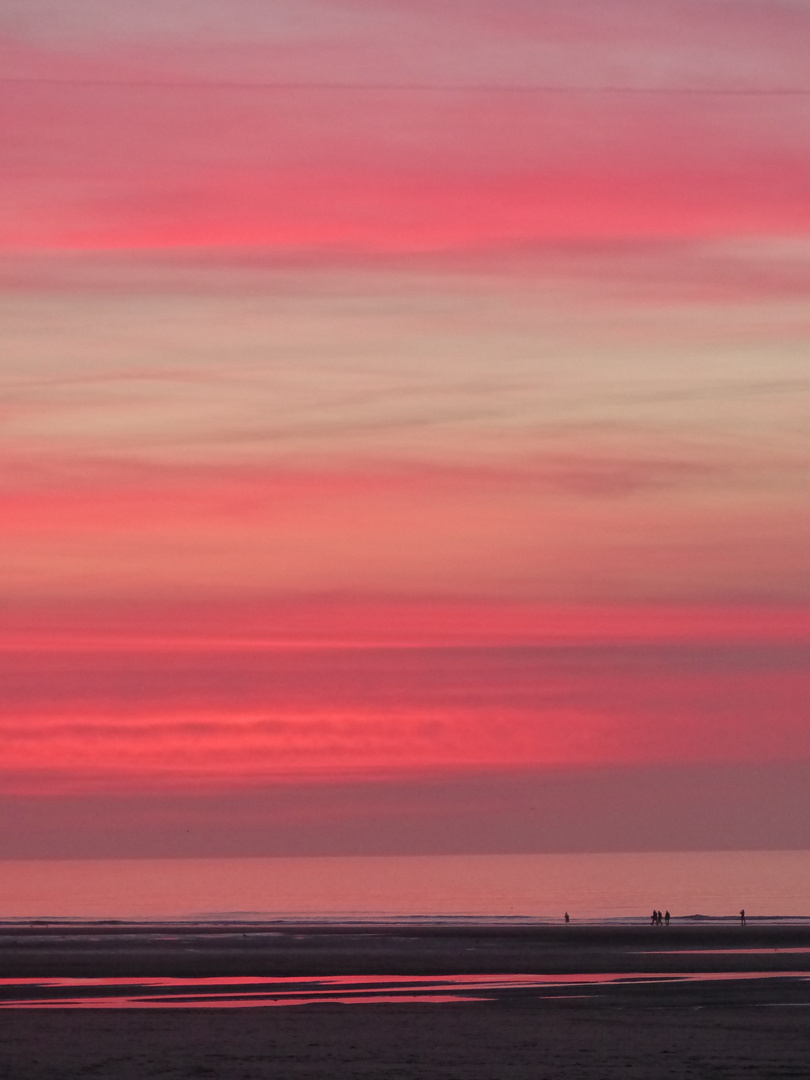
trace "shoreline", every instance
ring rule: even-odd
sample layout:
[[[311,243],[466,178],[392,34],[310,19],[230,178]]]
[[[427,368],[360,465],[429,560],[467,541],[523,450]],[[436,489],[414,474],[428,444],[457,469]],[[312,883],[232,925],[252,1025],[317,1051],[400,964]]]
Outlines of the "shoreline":
[[[652,927],[649,916],[623,916],[583,918],[572,918],[568,924],[558,917],[539,917],[519,915],[490,918],[463,915],[453,916],[389,916],[359,915],[355,917],[340,915],[311,916],[240,913],[205,913],[201,914],[140,917],[72,916],[14,916],[0,917],[0,934],[5,929],[55,927],[139,927],[144,928],[182,926],[199,927],[202,932],[206,927],[269,927],[301,929],[340,928],[350,929],[425,928],[429,930],[460,929],[483,929],[507,931],[511,928],[533,930],[599,927],[610,929]],[[670,926],[740,926],[739,914],[729,915],[690,914],[671,917]],[[810,915],[776,915],[746,914],[746,925],[767,926],[810,926]]]

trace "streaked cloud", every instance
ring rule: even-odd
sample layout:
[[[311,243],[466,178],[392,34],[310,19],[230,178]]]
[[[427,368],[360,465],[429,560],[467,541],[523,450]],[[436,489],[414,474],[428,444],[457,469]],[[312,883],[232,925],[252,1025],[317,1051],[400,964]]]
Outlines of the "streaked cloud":
[[[46,775],[53,790],[136,790],[145,783],[165,789],[250,786],[267,782],[488,767],[784,760],[786,745],[800,759],[810,752],[804,707],[807,691],[807,641],[793,643],[627,645],[423,649],[259,649],[176,653],[171,657],[155,652],[17,654],[15,665],[1,673],[6,713],[0,724],[4,748],[3,773],[11,790],[38,789]]]
[[[314,791],[323,828],[354,820],[332,784],[360,804],[414,811],[414,790],[429,791],[419,821],[444,820],[443,783],[452,815],[524,768],[545,783],[554,771],[717,769],[810,760],[807,713],[810,386],[806,300],[810,279],[809,6],[797,0],[549,0],[382,1],[136,0],[7,0],[0,16],[0,140],[0,488],[2,781],[30,810],[76,798],[72,830],[96,796],[124,821],[148,797],[192,799],[202,822],[218,798],[242,822],[255,792]]]

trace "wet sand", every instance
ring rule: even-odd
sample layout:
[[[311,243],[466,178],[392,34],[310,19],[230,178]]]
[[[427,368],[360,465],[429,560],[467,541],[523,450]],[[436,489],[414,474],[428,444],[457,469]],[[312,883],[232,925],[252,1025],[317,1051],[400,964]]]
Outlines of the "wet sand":
[[[338,1077],[409,1078],[558,1078],[810,1077],[810,942],[810,927],[713,924],[663,928],[599,926],[493,928],[483,927],[412,927],[134,926],[0,926],[0,969],[7,1001],[15,978],[217,978],[257,976],[268,980],[309,976],[531,975],[615,975],[610,983],[592,982],[463,990],[455,1002],[395,1001],[382,1004],[307,1003],[291,1007],[128,1009],[7,1008],[0,1010],[0,1074],[18,1080],[218,1077],[224,1080]],[[677,977],[713,972],[713,979]]]
[[[750,921],[745,928],[729,921],[674,923],[669,927],[596,924],[495,926],[487,925],[367,925],[240,923],[62,923],[38,924],[0,923],[0,975],[51,977],[181,976],[424,975],[518,973],[672,972],[790,970],[802,967],[804,954],[810,964],[810,920],[780,925]]]

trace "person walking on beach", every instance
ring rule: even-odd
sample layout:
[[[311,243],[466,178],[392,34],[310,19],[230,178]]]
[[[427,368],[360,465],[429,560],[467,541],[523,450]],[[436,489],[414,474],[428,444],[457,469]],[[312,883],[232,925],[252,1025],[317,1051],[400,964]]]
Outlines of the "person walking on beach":
[[[670,917],[671,919],[670,912],[666,909],[664,916],[664,921],[666,926],[669,926],[670,922]]]
[[[740,913],[740,920],[741,926],[745,926],[746,924],[745,910],[741,908]]]
[[[569,914],[566,910],[564,917],[565,924],[569,924],[570,920]]]
[[[657,925],[657,914],[658,916],[657,910],[654,909],[652,913],[651,920],[651,925]]]

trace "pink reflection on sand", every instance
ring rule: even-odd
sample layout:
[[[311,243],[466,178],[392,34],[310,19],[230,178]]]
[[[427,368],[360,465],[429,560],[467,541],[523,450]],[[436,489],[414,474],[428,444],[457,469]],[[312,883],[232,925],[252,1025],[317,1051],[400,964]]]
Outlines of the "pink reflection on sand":
[[[27,1009],[76,1008],[126,1009],[235,1008],[290,1006],[313,1004],[372,1004],[414,1002],[431,1004],[466,1001],[485,1001],[493,999],[479,996],[466,995],[426,994],[422,995],[404,994],[380,995],[369,994],[361,997],[344,997],[331,995],[321,998],[315,998],[311,996],[297,997],[234,996],[224,997],[179,997],[175,999],[136,997],[87,998],[37,999],[0,1003],[0,1008],[23,1008]]]
[[[740,956],[764,954],[810,954],[810,946],[797,947],[731,948],[708,948],[657,950],[651,950],[645,949],[636,951],[636,955],[686,955],[690,956],[699,955],[736,955]]]
[[[0,978],[0,989],[23,991],[25,996],[9,995],[0,1008],[46,1009],[51,1008],[240,1008],[322,1003],[367,1004],[402,1002],[446,1003],[456,1001],[479,1001],[491,999],[477,995],[482,991],[494,992],[513,989],[541,989],[560,986],[634,985],[651,982],[666,983],[791,978],[810,979],[810,971],[756,972],[547,974],[466,975],[456,976],[389,976],[385,975],[302,977],[205,977],[188,979],[167,977],[125,978]],[[66,996],[30,996],[34,989],[46,993],[51,990],[74,991]],[[87,990],[111,990],[117,987],[128,989],[128,994],[87,994]],[[159,995],[150,991],[169,991]]]

